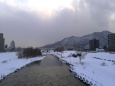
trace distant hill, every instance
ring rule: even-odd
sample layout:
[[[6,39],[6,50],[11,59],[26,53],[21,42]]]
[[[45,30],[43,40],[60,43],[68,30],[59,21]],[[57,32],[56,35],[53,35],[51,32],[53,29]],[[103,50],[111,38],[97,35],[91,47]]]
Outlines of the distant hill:
[[[108,44],[108,34],[111,34],[111,32],[107,31],[103,31],[101,32],[95,32],[91,34],[80,37],[70,36],[72,37],[64,38],[63,40],[56,42],[55,43],[43,46],[42,48],[55,48],[60,46],[69,47],[80,48],[78,47],[87,48],[89,47],[89,40],[94,39],[94,38],[99,40],[100,42],[100,46],[101,48],[106,45]]]

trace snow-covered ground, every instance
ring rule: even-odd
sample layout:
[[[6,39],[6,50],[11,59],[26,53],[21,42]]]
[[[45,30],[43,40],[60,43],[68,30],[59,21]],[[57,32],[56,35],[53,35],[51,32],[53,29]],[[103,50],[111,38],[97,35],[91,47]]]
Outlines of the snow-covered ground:
[[[77,53],[74,51],[64,51],[62,55],[62,58],[60,54],[61,53],[53,52],[52,53],[52,54],[58,56],[59,59],[64,62],[64,61],[72,65],[70,65],[71,68],[70,69],[74,72],[76,73],[76,77],[77,77],[84,81],[85,82],[90,83],[88,84],[93,84],[90,86],[115,86],[115,54],[102,52],[94,53],[89,52],[87,53],[84,52],[84,56],[82,57],[83,59],[81,60],[81,64],[79,58],[80,57],[75,58],[71,56],[71,53]]]
[[[45,57],[41,57],[29,58],[28,59],[24,58],[18,59],[18,57],[17,57],[15,52],[10,52],[12,53],[0,53],[0,81],[2,79],[9,74],[19,69],[20,69],[26,65],[30,63],[36,61],[41,60]]]

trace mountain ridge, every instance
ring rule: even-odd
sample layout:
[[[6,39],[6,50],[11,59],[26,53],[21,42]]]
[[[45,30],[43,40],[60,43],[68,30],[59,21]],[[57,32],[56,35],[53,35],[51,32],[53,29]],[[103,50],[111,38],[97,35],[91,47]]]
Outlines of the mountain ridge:
[[[100,41],[100,48],[102,48],[106,45],[108,44],[108,34],[109,34],[113,33],[109,31],[104,31],[100,32],[95,32],[91,34],[85,35],[81,37],[72,36],[65,38],[60,41],[56,42],[55,43],[46,45],[41,48],[55,48],[60,46],[69,47],[80,48],[78,47],[87,48],[89,47],[89,40],[94,39],[96,39]]]

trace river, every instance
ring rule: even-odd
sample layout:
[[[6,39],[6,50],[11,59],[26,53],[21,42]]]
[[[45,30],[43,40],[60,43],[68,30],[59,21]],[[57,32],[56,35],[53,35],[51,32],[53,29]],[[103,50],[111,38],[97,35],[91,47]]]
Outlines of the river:
[[[30,64],[18,71],[19,72],[13,73],[11,74],[6,77],[0,84],[0,86],[86,86],[86,85],[74,77],[74,74],[70,73],[68,69],[70,68],[65,64],[64,64],[56,58],[55,57],[50,55],[46,55],[46,56],[42,61],[38,61]]]

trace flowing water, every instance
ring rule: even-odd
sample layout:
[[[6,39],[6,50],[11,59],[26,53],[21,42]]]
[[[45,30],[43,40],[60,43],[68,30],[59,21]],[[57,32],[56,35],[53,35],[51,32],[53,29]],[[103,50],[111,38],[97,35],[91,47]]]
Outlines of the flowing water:
[[[15,73],[13,73],[6,77],[0,84],[0,86],[87,86],[84,84],[80,81],[75,78],[73,74],[69,72],[69,68],[68,66],[64,64],[56,58],[50,55],[48,55],[41,61],[35,62],[28,65],[17,72]]]

